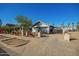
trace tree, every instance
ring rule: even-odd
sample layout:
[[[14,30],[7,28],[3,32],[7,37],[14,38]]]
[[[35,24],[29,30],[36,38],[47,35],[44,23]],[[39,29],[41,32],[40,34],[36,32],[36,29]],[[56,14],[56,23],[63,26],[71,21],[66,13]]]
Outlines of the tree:
[[[2,24],[2,20],[0,18],[0,27]]]
[[[79,31],[79,21],[78,23],[77,21],[76,26],[77,31]]]
[[[32,27],[32,20],[31,20],[24,16],[16,16],[16,21],[18,22],[19,26],[23,27],[25,29],[23,30],[28,30],[31,25]]]
[[[74,29],[74,23],[72,21],[72,29]]]
[[[70,23],[68,23],[68,28],[70,28]]]
[[[64,25],[64,21],[61,25],[62,28],[66,27]]]

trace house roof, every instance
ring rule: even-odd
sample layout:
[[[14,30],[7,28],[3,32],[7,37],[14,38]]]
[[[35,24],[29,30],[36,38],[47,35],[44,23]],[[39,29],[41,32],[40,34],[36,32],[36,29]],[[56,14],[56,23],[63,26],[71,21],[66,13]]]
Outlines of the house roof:
[[[39,21],[35,23],[32,27],[40,23],[40,21]]]
[[[37,21],[32,27],[36,26],[37,24],[42,23],[48,26],[55,27],[52,25],[46,24],[45,22],[41,21]]]
[[[17,26],[14,24],[6,24],[6,26]]]

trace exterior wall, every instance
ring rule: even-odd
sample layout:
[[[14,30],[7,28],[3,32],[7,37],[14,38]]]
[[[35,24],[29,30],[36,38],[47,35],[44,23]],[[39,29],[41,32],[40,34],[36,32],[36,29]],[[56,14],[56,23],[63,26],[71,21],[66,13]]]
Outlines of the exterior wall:
[[[36,32],[37,31],[33,28],[32,27],[32,32]]]
[[[50,32],[50,27],[48,26],[47,31],[48,35]]]
[[[45,28],[44,29],[43,27],[42,32],[49,33],[49,27]]]
[[[49,26],[46,28],[42,27],[41,30],[43,32],[49,33]],[[38,32],[38,29],[36,28],[32,28],[32,32]]]

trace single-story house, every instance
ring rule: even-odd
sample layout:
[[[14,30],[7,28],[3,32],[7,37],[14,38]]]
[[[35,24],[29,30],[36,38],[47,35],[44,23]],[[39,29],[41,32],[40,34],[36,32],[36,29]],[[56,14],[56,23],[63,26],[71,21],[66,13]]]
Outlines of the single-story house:
[[[60,29],[64,30],[63,31],[63,33],[68,32],[73,32],[78,30],[75,28],[69,27],[65,27]]]
[[[51,25],[45,23],[41,21],[37,21],[32,27],[32,32],[36,32],[49,33],[53,33],[53,30],[55,27]]]

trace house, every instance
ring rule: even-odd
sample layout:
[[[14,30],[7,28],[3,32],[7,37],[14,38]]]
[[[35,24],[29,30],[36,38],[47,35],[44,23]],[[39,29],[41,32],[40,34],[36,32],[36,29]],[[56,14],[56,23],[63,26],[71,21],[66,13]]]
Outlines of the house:
[[[74,27],[75,28],[71,27],[65,27],[60,29],[64,30],[63,31],[63,33],[68,32],[73,32],[78,30]]]
[[[55,27],[53,31],[54,34],[57,34],[55,33],[59,34],[63,33],[63,30],[59,27]]]
[[[53,30],[55,27],[51,25],[45,23],[41,21],[37,21],[32,27],[32,32],[36,32],[49,33],[53,33]]]

